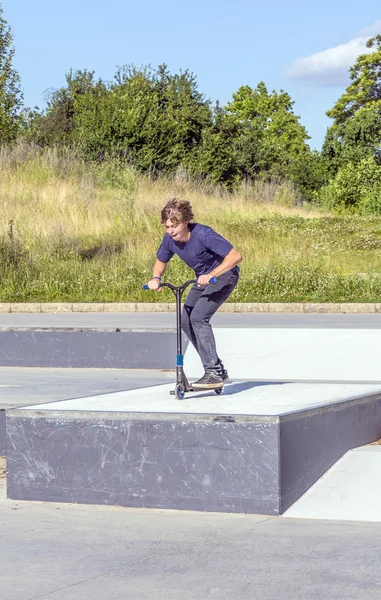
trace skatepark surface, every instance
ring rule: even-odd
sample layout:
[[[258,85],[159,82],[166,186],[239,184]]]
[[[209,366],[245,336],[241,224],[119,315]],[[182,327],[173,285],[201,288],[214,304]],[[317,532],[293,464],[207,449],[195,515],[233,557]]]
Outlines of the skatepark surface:
[[[181,415],[183,417],[188,414],[231,415],[280,416],[307,409],[322,407],[358,398],[381,394],[381,385],[341,384],[290,383],[272,382],[265,383],[244,380],[226,383],[222,396],[217,396],[213,390],[200,391],[187,393],[184,400],[178,401],[170,392],[173,388],[173,383],[159,385],[142,388],[59,401],[22,407],[21,411],[56,412],[77,411],[84,414],[88,411],[136,413]]]
[[[381,523],[359,523],[286,519],[263,516],[153,510],[31,502],[16,502],[5,499],[4,479],[0,479],[0,526],[1,534],[0,557],[0,581],[1,597],[5,600],[153,600],[197,600],[205,598],[251,600],[255,598],[262,600],[366,600],[378,596],[381,585],[379,563]]]
[[[306,493],[314,497],[315,511],[294,505],[290,518],[256,515],[151,509],[20,501],[6,499],[5,461],[0,466],[0,593],[3,600],[83,600],[168,599],[198,600],[202,598],[273,600],[280,597],[284,600],[364,600],[380,594],[381,580],[379,565],[381,510],[377,501],[367,515],[374,523],[350,521],[351,515],[338,501],[340,477],[349,471],[346,455],[330,469],[336,471],[337,495],[327,472],[325,490],[321,488],[323,478]],[[191,393],[180,403],[169,394],[174,376],[173,372],[113,369],[76,369],[0,368],[1,404],[8,407],[25,406],[23,411],[119,411],[150,414],[204,415],[217,414],[276,416],[318,409],[361,397],[376,396],[381,392],[380,353],[381,315],[319,315],[322,319],[303,319],[306,315],[280,315],[264,321],[261,315],[243,315],[252,319],[227,321],[240,315],[222,315],[217,334],[222,350],[228,349],[236,339],[235,358],[229,361],[232,380],[219,398],[212,392]],[[368,447],[347,452],[363,456],[355,468],[359,488],[364,489],[379,473],[380,447]],[[197,358],[189,348],[186,366],[191,377],[200,373]],[[253,332],[244,331],[248,326],[255,331],[255,373],[246,345],[253,340]],[[36,315],[1,315],[18,319],[16,326],[35,326],[28,320]],[[333,509],[327,516],[319,508],[328,493]],[[61,326],[67,315],[47,315],[60,318],[54,326],[45,319],[43,327]],[[81,314],[69,326],[84,327],[84,321]],[[336,358],[327,360],[325,348]],[[378,483],[373,491],[380,498]],[[375,457],[363,462],[367,453]],[[114,327],[120,320],[107,323]],[[279,359],[274,369],[274,355]],[[279,328],[288,330],[279,335]]]

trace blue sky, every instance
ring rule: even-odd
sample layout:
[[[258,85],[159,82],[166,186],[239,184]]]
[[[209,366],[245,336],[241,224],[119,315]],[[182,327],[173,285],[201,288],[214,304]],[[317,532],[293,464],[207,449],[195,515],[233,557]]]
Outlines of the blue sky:
[[[3,16],[12,28],[16,52],[14,64],[20,75],[26,105],[44,107],[44,90],[64,85],[66,72],[71,68],[93,70],[99,78],[111,80],[118,65],[129,64],[156,66],[166,62],[171,72],[188,69],[196,75],[200,91],[213,101],[227,102],[241,85],[255,86],[264,80],[269,90],[286,90],[295,102],[294,110],[311,137],[310,146],[320,148],[330,122],[325,113],[348,86],[348,68],[364,50],[366,38],[381,32],[381,0],[364,0],[361,4],[340,0],[323,0],[313,3],[302,0],[274,0],[270,2],[250,0],[192,0],[188,3],[172,0],[30,0],[0,0],[4,12]]]

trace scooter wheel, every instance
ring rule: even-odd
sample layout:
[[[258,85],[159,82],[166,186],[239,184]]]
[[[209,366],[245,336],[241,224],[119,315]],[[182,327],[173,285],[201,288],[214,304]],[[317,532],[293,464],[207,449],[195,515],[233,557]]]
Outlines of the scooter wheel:
[[[184,386],[180,384],[177,384],[175,388],[175,395],[178,400],[180,400],[184,399],[185,393]]]
[[[222,393],[223,389],[222,387],[220,388],[216,388],[215,391],[216,394],[219,395]]]

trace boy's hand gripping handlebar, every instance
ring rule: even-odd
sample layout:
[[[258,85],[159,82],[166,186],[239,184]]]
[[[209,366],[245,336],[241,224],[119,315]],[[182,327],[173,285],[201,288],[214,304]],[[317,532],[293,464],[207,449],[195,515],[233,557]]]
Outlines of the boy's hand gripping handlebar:
[[[198,282],[197,278],[196,280],[190,280],[186,282],[180,286],[173,286],[172,284],[168,283],[159,283],[159,287],[167,287],[171,289],[173,291],[180,290],[184,290],[190,285]],[[150,289],[147,283],[141,287],[144,291]],[[214,277],[210,279],[209,283],[214,283],[218,280]]]

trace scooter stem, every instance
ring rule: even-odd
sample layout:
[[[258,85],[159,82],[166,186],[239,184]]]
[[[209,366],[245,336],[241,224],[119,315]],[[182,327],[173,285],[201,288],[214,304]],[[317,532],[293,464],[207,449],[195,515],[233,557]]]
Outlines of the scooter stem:
[[[176,290],[175,294],[176,300],[176,308],[177,330],[177,366],[183,366],[182,347],[182,342],[181,319],[181,297],[182,295],[181,290]]]

